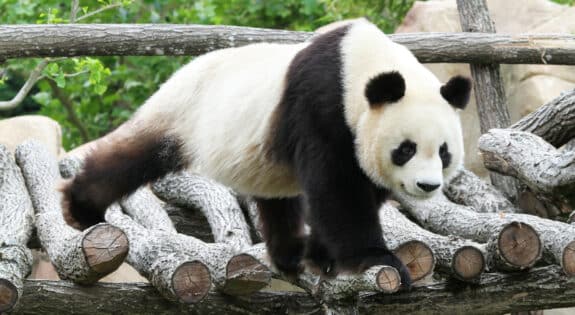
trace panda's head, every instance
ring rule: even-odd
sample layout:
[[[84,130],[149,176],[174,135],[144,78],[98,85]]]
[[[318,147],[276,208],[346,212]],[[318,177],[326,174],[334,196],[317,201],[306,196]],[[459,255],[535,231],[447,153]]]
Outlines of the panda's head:
[[[440,190],[445,181],[449,179],[462,164],[463,158],[463,139],[458,110],[464,109],[469,99],[471,84],[469,79],[458,76],[454,77],[443,85],[437,82],[430,82],[409,88],[401,73],[395,71],[382,73],[370,79],[365,88],[364,93],[370,108],[364,112],[359,119],[356,131],[356,153],[362,169],[374,182],[396,193],[406,194],[419,198],[429,197]]]

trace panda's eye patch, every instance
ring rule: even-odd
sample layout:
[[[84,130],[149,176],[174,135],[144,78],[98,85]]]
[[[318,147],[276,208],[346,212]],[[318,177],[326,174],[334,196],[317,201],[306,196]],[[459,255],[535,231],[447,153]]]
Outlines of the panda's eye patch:
[[[393,163],[398,166],[402,166],[408,162],[416,153],[416,143],[409,140],[404,140],[397,148],[392,151],[391,155]]]
[[[439,155],[441,159],[443,168],[447,168],[449,165],[451,161],[451,154],[449,153],[447,143],[444,143],[440,146],[439,151]]]

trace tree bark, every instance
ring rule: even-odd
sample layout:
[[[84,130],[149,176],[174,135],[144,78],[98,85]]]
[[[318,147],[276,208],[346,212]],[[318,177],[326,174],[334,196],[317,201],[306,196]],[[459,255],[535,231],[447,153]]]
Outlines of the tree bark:
[[[210,179],[186,172],[181,172],[175,175],[165,177],[154,183],[152,187],[155,194],[167,202],[186,207],[190,207],[200,209],[207,219],[213,233],[215,242],[229,244],[236,252],[251,246],[251,239],[249,233],[249,228],[243,215],[243,213],[234,193],[228,188]]]
[[[315,34],[311,33],[231,26],[223,26],[152,24],[70,24],[66,25],[0,25],[0,59],[53,56],[51,57],[146,55],[199,55],[216,49],[239,46],[260,42],[299,43],[309,39]],[[522,64],[558,64],[571,65],[575,64],[575,49],[568,43],[575,40],[575,36],[566,34],[515,34],[511,35],[482,33],[414,33],[410,34],[390,34],[392,40],[409,48],[422,63],[464,63],[487,64],[505,63]]]
[[[494,261],[490,262],[500,269],[523,269],[531,267],[539,260],[543,246],[547,242],[553,243],[552,239],[539,240],[539,229],[535,230],[531,225],[536,219],[545,220],[531,216],[518,214],[505,214],[479,213],[475,212],[471,208],[453,203],[446,199],[442,194],[427,200],[415,200],[406,196],[397,195],[401,203],[423,227],[433,232],[443,235],[453,235],[483,243],[489,243],[488,250],[493,252]]]
[[[408,219],[394,207],[386,203],[380,208],[380,221],[386,236],[386,240],[392,248],[394,242],[405,243],[414,240],[420,241],[428,245],[431,249],[434,255],[437,266],[448,272],[455,277],[463,281],[476,282],[479,278],[486,268],[486,263],[492,259],[486,256],[492,253],[487,253],[486,245],[454,237],[448,237],[435,234],[428,231],[422,228]]]
[[[481,136],[478,144],[483,157],[485,166],[490,170],[514,177],[519,179],[534,191],[550,195],[558,194],[567,197],[573,197],[573,189],[575,189],[575,154],[571,151],[560,151],[541,138],[529,132],[518,131],[507,129],[494,129]]]
[[[20,170],[17,166],[11,154],[5,146],[0,145],[0,265],[0,313],[9,311],[16,307],[19,298],[23,293],[23,281],[31,271],[32,263],[32,254],[26,246],[32,234],[34,219],[33,207]]]
[[[548,103],[542,106],[535,111],[524,117],[509,128],[522,131],[530,132],[544,139],[552,145],[558,148],[564,145],[575,137],[575,90],[571,90],[563,93],[559,96]]]
[[[512,212],[514,208],[513,204],[499,191],[490,184],[484,181],[470,171],[463,169],[444,187],[443,191],[448,198],[455,203],[465,205],[470,207],[477,212],[487,213]]]
[[[42,281],[26,280],[19,314],[54,314],[70,312],[85,314],[146,314],[153,310],[154,314],[188,313],[193,314],[243,314],[247,313],[268,314],[324,314],[321,304],[306,293],[298,292],[258,292],[249,296],[235,297],[226,296],[212,291],[199,303],[187,305],[170,302],[161,297],[150,284],[126,284],[98,283],[90,287],[78,286],[66,281]],[[527,272],[512,274],[489,273],[483,275],[479,286],[470,286],[463,283],[441,282],[418,286],[410,292],[400,292],[393,294],[362,294],[359,298],[358,309],[361,314],[427,314],[431,313],[454,314],[499,314],[532,309],[546,309],[575,306],[575,278],[562,275],[558,266],[548,266],[533,269]]]
[[[510,117],[507,106],[507,102],[503,85],[500,75],[499,64],[471,63],[470,66],[471,72],[474,82],[474,90],[481,132],[482,134],[492,128],[500,128],[510,126]],[[457,5],[461,25],[464,32],[479,32],[496,33],[495,26],[489,15],[485,0],[457,0]],[[505,177],[498,174],[490,174],[492,184],[504,193],[505,195],[514,200],[517,194],[517,184],[513,178]]]
[[[230,247],[224,244],[208,244],[189,236],[157,230],[147,229],[136,223],[126,215],[122,213],[121,208],[117,205],[113,205],[106,211],[106,220],[112,224],[122,229],[126,234],[130,242],[130,250],[126,261],[151,282],[163,296],[172,301],[177,301],[185,303],[197,303],[207,295],[213,282],[217,287],[223,287],[225,283],[225,264],[232,256],[232,251]]]
[[[36,224],[38,236],[43,246],[46,250],[61,279],[67,279],[86,284],[95,282],[116,269],[121,264],[128,252],[128,244],[127,239],[122,231],[107,224],[99,224],[81,232],[67,225],[63,218],[59,194],[55,188],[60,178],[58,171],[56,159],[41,145],[31,140],[20,145],[16,150],[16,161],[22,170],[24,177],[36,214]]]

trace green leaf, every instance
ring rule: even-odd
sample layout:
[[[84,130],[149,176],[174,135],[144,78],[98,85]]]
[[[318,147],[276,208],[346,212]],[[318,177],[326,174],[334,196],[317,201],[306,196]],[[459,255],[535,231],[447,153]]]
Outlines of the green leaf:
[[[66,86],[66,80],[63,72],[60,72],[56,78],[55,79],[56,82],[58,87],[63,88]]]

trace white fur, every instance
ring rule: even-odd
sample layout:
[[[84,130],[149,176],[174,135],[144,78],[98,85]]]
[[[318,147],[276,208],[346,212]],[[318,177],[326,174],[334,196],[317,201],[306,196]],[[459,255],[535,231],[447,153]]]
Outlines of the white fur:
[[[185,154],[191,157],[194,171],[217,180],[243,194],[270,197],[294,196],[301,192],[292,170],[271,163],[264,155],[264,146],[270,131],[271,117],[282,95],[286,72],[293,57],[310,43],[293,45],[259,44],[216,51],[197,58],[174,74],[146,103],[137,113],[135,121],[145,129],[155,125],[182,138],[185,144]],[[439,94],[440,82],[420,64],[407,49],[392,42],[373,25],[362,19],[356,20],[342,42],[345,114],[348,125],[357,136],[358,158],[362,167],[375,182],[393,189],[404,186],[406,191],[417,194],[414,184],[417,180],[440,181],[454,166],[442,172],[437,150],[443,141],[447,141],[455,163],[459,163],[462,156],[461,134],[457,115]],[[404,76],[407,86],[406,95],[401,102],[377,111],[370,110],[364,95],[364,88],[369,79],[382,71],[397,70]],[[418,155],[401,169],[390,165],[390,153],[406,136],[418,143]],[[436,150],[430,157],[422,155],[419,150]]]
[[[286,72],[291,61],[297,52],[304,48],[307,44],[288,45],[270,44],[257,44],[238,48],[233,48],[221,50],[201,56],[175,73],[153,97],[149,99],[137,115],[155,122],[159,120],[158,116],[166,116],[173,133],[184,139],[186,154],[192,157],[194,171],[212,178],[235,189],[240,193],[266,197],[293,196],[299,194],[300,190],[292,173],[289,169],[270,163],[264,155],[263,148],[269,132],[271,117],[282,95]]]
[[[443,184],[445,178],[452,176],[455,170],[461,166],[463,158],[463,144],[461,128],[458,113],[440,94],[441,83],[429,70],[419,63],[409,50],[393,42],[371,23],[360,20],[353,25],[342,44],[344,63],[345,118],[352,131],[356,133],[356,152],[362,168],[375,183],[395,191],[401,191],[417,197],[426,197],[431,194],[417,187],[417,182],[432,184]],[[406,86],[405,96],[394,104],[387,104],[378,109],[371,109],[364,93],[367,82],[381,72],[397,71],[403,76]],[[417,143],[417,154],[403,166],[396,166],[391,161],[391,153],[405,138]],[[453,160],[448,168],[443,170],[438,148],[446,141]]]

